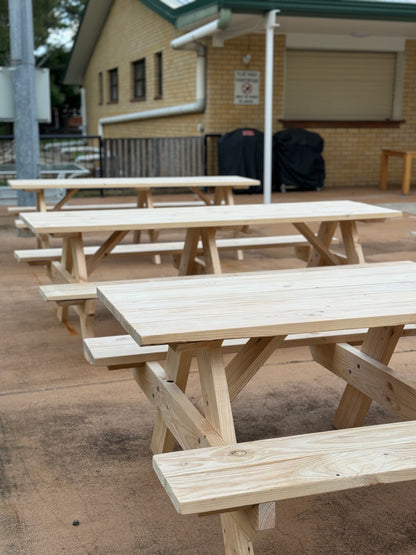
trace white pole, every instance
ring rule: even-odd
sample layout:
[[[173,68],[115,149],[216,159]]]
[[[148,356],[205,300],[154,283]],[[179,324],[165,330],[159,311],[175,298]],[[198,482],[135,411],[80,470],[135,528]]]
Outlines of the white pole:
[[[264,109],[264,155],[263,182],[264,204],[271,204],[272,178],[272,137],[273,115],[273,77],[274,55],[274,28],[278,26],[276,23],[276,15],[280,10],[270,10],[266,17],[266,45],[265,68],[265,86]]]

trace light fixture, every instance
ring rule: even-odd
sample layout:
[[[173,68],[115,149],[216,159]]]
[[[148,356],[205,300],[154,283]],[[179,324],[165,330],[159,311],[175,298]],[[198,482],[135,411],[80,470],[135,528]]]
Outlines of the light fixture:
[[[250,53],[246,53],[248,54],[244,55],[242,59],[244,64],[248,65],[250,63],[251,59],[252,58]]]

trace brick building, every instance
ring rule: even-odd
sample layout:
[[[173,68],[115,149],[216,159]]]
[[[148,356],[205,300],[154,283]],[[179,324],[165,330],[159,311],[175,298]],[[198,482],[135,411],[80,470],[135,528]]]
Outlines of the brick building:
[[[273,53],[273,133],[285,127],[302,127],[319,133],[325,139],[326,186],[373,185],[378,182],[381,146],[416,147],[416,2],[401,2],[349,0],[328,1],[298,0],[215,0],[89,0],[76,39],[65,79],[67,83],[82,85],[87,129],[89,133],[102,133],[104,137],[176,137],[222,134],[240,127],[264,129],[265,59],[265,21],[268,11],[278,10]],[[391,181],[399,181],[401,167],[393,161],[389,175]]]

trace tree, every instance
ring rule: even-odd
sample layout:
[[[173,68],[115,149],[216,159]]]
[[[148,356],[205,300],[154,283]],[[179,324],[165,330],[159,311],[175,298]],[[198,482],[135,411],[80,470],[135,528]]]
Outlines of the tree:
[[[74,34],[77,27],[86,4],[88,0],[32,0],[33,7],[34,42],[35,50],[41,46],[48,48],[49,44],[58,31],[65,29],[72,30]],[[0,65],[10,65],[8,13],[8,0],[0,0]]]
[[[63,122],[65,113],[78,109],[80,104],[78,87],[63,85],[63,79],[69,59],[72,40],[77,28],[86,4],[88,0],[32,0],[33,7],[34,42],[36,57],[36,65],[49,68],[50,75],[51,104],[55,113],[59,113],[59,121]],[[0,0],[0,65],[10,66],[10,55],[8,9],[8,0]],[[62,38],[62,31],[67,31],[64,35],[66,43],[58,43]]]

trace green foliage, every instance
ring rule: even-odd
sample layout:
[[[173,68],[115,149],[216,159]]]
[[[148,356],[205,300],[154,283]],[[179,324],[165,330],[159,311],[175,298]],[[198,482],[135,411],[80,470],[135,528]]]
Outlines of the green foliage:
[[[86,4],[88,0],[32,0],[33,12],[34,42],[35,49],[41,46],[47,46],[48,39],[53,31],[68,28],[76,28]],[[9,65],[9,37],[8,14],[8,0],[0,0],[0,65]]]
[[[42,54],[36,58],[36,65],[49,68],[50,74],[51,103],[53,108],[58,108],[62,122],[64,113],[79,108],[80,102],[78,88],[62,84],[70,54],[67,44],[58,46],[50,40],[51,35],[60,30],[69,29],[75,33],[87,2],[87,0],[32,0],[33,11],[34,45],[35,49],[42,47]],[[0,0],[0,65],[10,65],[10,40],[9,33],[8,0]]]

